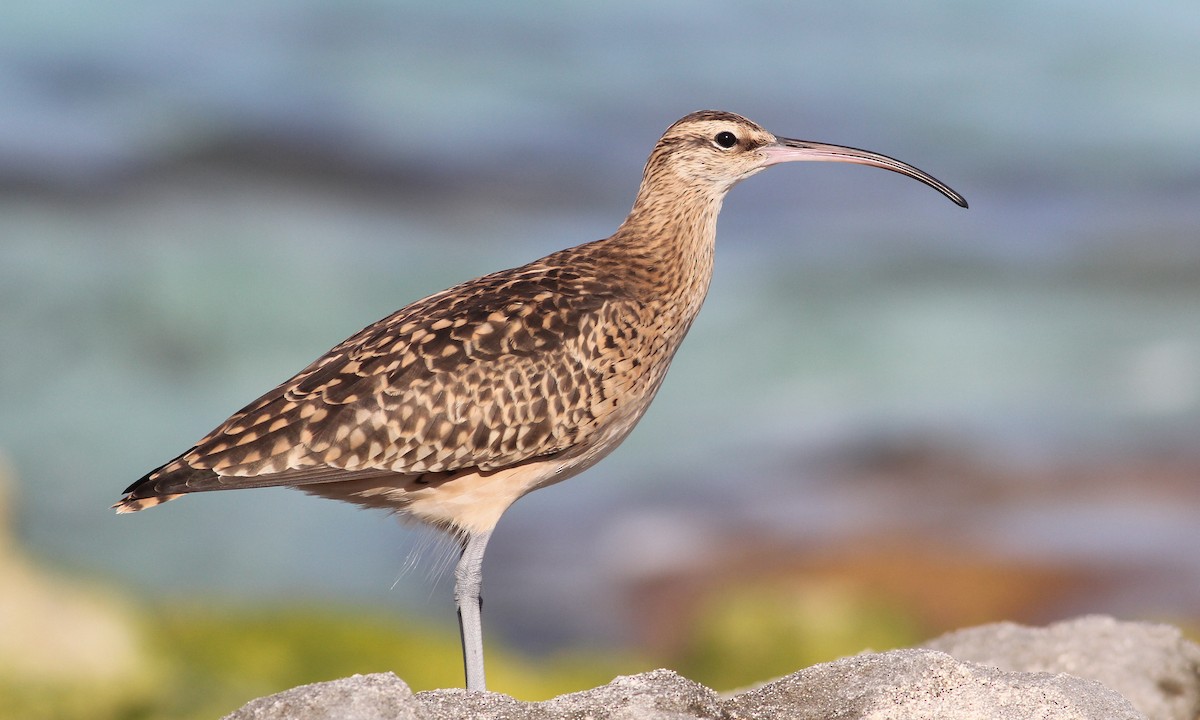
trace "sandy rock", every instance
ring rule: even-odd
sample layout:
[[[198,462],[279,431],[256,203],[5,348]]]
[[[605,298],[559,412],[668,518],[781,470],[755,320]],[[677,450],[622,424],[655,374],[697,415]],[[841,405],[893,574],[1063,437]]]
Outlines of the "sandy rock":
[[[943,651],[959,659],[1013,671],[1063,673],[1094,680],[1120,693],[1147,717],[1156,720],[1194,720],[1200,716],[1200,646],[1186,640],[1178,629],[1168,625],[1119,622],[1106,616],[1087,616],[1040,628],[1001,623],[952,632],[926,643],[925,647]]]
[[[657,670],[632,676],[622,676],[601,687],[557,697],[544,702],[524,703],[496,693],[469,693],[464,690],[439,690],[420,693],[416,697],[422,708],[421,720],[458,718],[544,720],[556,720],[566,718],[587,718],[591,720],[685,720],[722,717],[716,693],[669,670]]]
[[[357,675],[337,680],[301,686],[279,693],[254,700],[223,719],[226,720],[420,720],[413,694],[407,685],[392,673],[379,673],[367,675]]]
[[[536,711],[530,715],[531,720],[556,720],[560,718],[591,717],[618,720],[675,720],[722,717],[717,693],[672,671],[661,669],[637,675],[619,677],[607,685],[590,690],[561,696],[536,705]]]
[[[774,720],[958,720],[1140,720],[1144,718],[1122,696],[1098,683],[1064,674],[1018,673],[960,661],[936,651],[918,649],[865,654],[811,667],[731,699],[726,705],[731,719],[770,718]]]

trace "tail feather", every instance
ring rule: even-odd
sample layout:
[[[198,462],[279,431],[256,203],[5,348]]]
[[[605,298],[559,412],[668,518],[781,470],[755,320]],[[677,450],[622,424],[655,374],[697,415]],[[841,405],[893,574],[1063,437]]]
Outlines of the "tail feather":
[[[173,483],[165,482],[164,471],[179,462],[179,457],[170,462],[148,473],[127,487],[123,492],[123,497],[111,507],[119,514],[134,512],[158,505],[181,496],[186,493],[176,492],[180,487],[170,487]]]
[[[234,489],[277,487],[299,487],[303,489],[330,484],[337,485],[349,481],[388,478],[393,481],[388,487],[398,481],[429,482],[427,475],[406,476],[389,470],[375,469],[349,470],[328,466],[315,466],[254,475],[239,476],[223,475],[209,468],[196,468],[186,462],[186,453],[141,477],[124,490],[123,497],[111,507],[120,514],[135,512],[158,505],[190,493]],[[317,490],[314,494],[325,494]]]
[[[130,513],[153,507],[168,501],[181,497],[184,494],[169,494],[144,497],[136,497],[131,493],[111,506],[118,514]]]
[[[191,448],[170,461],[147,473],[127,487],[122,493],[123,497],[110,507],[120,514],[131,513],[155,506],[182,496],[180,491],[186,487],[186,483],[173,482],[175,478],[182,474],[181,470],[194,471],[183,463],[183,457],[196,448]]]

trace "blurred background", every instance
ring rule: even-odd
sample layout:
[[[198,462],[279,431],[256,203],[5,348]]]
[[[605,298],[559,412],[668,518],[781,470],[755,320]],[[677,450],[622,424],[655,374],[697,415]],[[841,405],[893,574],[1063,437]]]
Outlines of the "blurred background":
[[[108,508],[126,485],[186,448],[228,415],[364,325],[445,286],[613,232],[632,202],[646,154],[669,123],[697,108],[739,111],[780,135],[867,147],[934,173],[970,199],[966,212],[917,182],[875,169],[827,164],[777,167],[738,186],[724,205],[710,297],[655,404],[630,440],[596,469],[519,501],[499,525],[484,568],[491,687],[531,700],[662,665],[724,690],[845,654],[915,643],[954,627],[1000,620],[1041,623],[1094,611],[1196,627],[1200,608],[1200,6],[1187,0],[1141,3],[1041,2],[609,3],[171,0],[98,3],[10,3],[0,10],[0,455],[4,476],[0,568],[0,713],[15,717],[215,717],[258,695],[354,672],[396,671],[418,690],[462,682],[446,547],[430,535],[368,512],[278,489],[201,495],[119,519]]]

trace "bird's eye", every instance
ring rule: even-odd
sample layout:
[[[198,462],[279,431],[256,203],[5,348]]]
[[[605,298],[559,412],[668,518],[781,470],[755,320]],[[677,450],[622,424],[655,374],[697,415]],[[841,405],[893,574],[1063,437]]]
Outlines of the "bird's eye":
[[[732,132],[726,131],[721,131],[714,137],[714,141],[720,148],[731,148],[737,144],[738,139]]]

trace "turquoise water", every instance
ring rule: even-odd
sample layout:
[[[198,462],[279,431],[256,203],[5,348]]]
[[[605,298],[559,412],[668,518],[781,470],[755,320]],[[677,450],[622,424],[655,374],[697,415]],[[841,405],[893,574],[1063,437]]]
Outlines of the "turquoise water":
[[[1088,3],[751,4],[622,2],[589,8],[538,3],[173,3],[48,3],[0,12],[0,445],[20,484],[19,534],[45,559],[164,593],[356,595],[442,614],[444,597],[420,577],[400,578],[411,536],[384,518],[278,491],[191,498],[155,512],[116,520],[105,510],[128,482],[180,451],[235,409],[360,327],[429,291],[613,231],[631,201],[646,152],[670,121],[701,106],[740,110],[780,134],[868,147],[922,166],[966,195],[973,206],[964,212],[921,185],[888,173],[828,164],[774,169],[735,189],[722,216],[717,274],[708,303],[655,406],[625,447],[585,477],[521,501],[499,531],[489,573],[558,578],[517,612],[558,618],[562,638],[597,632],[564,606],[604,574],[603,528],[633,514],[723,499],[730,480],[810,498],[812,516],[875,517],[871,499],[818,492],[821,474],[805,460],[878,436],[918,436],[1022,466],[1060,459],[1191,452],[1200,428],[1200,12],[1187,1],[1100,8]],[[1176,548],[1196,546],[1198,514],[1132,506],[1125,517],[1147,517],[1097,541],[1066,507],[1059,526],[1079,531],[1037,543],[1041,552],[1104,555],[1134,544],[1156,559],[1178,557],[1180,582],[1200,587],[1200,570]],[[735,510],[755,518],[770,494],[746,492]]]

